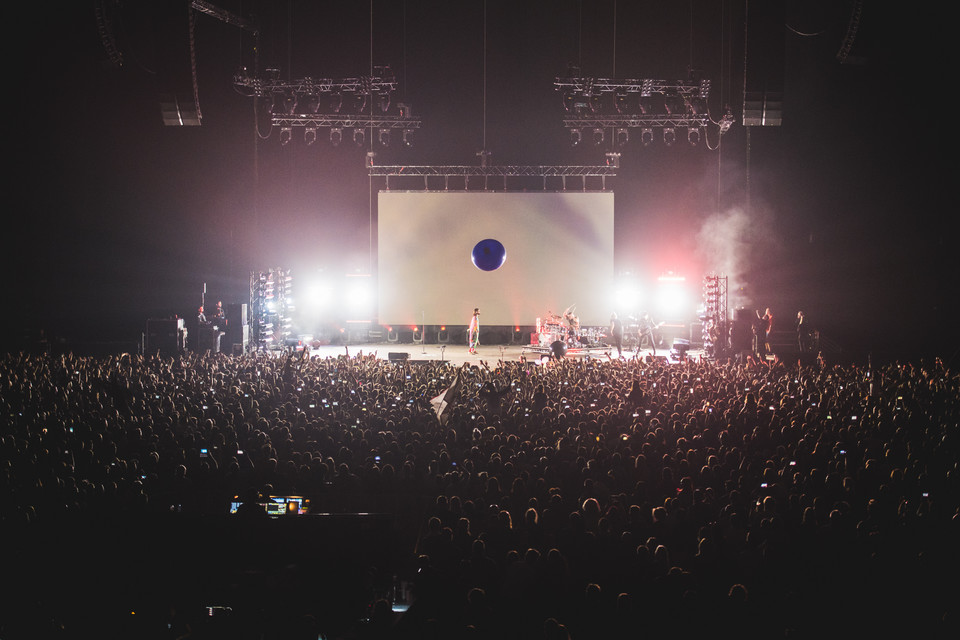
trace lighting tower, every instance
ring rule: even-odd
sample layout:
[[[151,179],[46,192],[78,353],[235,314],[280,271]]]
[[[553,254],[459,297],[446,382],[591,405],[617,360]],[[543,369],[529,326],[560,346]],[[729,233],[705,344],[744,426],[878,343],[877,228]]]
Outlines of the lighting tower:
[[[728,347],[728,280],[727,276],[706,275],[703,282],[703,297],[704,309],[700,317],[702,324],[702,335],[704,352],[709,357],[721,357]]]
[[[292,292],[292,276],[289,269],[272,268],[265,271],[253,272],[250,277],[250,297],[251,341],[256,350],[282,349],[291,333],[293,305]]]

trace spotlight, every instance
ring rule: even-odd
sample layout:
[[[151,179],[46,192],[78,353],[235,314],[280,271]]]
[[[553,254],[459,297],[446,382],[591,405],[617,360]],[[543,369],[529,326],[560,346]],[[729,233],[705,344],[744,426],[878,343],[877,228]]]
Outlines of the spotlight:
[[[663,134],[664,142],[667,146],[671,146],[675,142],[676,138],[675,129],[670,127],[664,129]]]
[[[343,102],[343,95],[339,93],[336,93],[331,96],[330,106],[331,112],[335,113],[339,113],[341,109]]]
[[[412,137],[414,130],[412,129],[404,129],[402,135],[402,145],[407,148],[412,147]]]
[[[339,145],[342,140],[342,128],[336,127],[330,129],[330,140],[331,144],[335,147]]]
[[[389,146],[390,140],[390,130],[387,128],[380,128],[378,134],[378,139],[380,144],[385,147]]]
[[[699,128],[694,127],[690,127],[688,130],[688,141],[692,146],[696,146],[700,140],[700,133]]]
[[[649,146],[653,141],[653,132],[652,128],[643,128],[641,131],[641,140],[644,146]]]
[[[599,128],[595,128],[593,131],[593,138],[594,144],[599,146],[603,143],[604,139],[604,133],[603,129]]]
[[[304,132],[304,140],[307,145],[311,145],[316,142],[317,136],[317,129],[314,127],[307,127]]]
[[[570,129],[570,141],[572,146],[577,146],[581,142],[582,134],[580,129]]]
[[[357,146],[363,146],[365,142],[365,131],[361,128],[355,128],[353,132],[353,140]]]
[[[629,140],[629,132],[627,128],[618,128],[616,131],[616,142],[618,146],[624,146]]]
[[[382,112],[385,113],[389,110],[391,102],[391,98],[390,94],[385,94],[380,97],[380,107]]]
[[[282,127],[280,130],[280,141],[281,145],[286,145],[290,142],[292,135],[292,127]]]

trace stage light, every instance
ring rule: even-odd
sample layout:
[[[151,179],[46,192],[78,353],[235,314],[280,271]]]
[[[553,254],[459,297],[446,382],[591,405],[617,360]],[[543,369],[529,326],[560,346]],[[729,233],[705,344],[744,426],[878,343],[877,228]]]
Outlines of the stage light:
[[[335,147],[339,145],[342,140],[342,129],[338,127],[330,128],[330,140],[331,144]]]
[[[668,282],[662,283],[658,289],[656,302],[658,312],[661,318],[674,319],[680,319],[687,315],[687,312],[692,310],[683,282]]]
[[[692,146],[696,146],[700,141],[700,133],[699,128],[695,127],[688,127],[688,141]]]
[[[676,139],[675,128],[670,127],[663,129],[663,135],[664,143],[668,146],[672,146]]]
[[[304,311],[309,314],[314,314],[331,309],[335,306],[334,293],[333,288],[329,283],[323,282],[310,283],[305,287],[303,298],[304,299],[303,306]]]
[[[616,142],[618,146],[624,146],[629,140],[629,130],[626,128],[618,128],[616,131]]]
[[[280,141],[281,145],[285,145],[289,143],[292,137],[292,127],[282,127],[280,130]]]
[[[641,131],[641,140],[644,146],[649,146],[653,141],[653,132],[652,128],[643,128]]]
[[[315,93],[310,93],[305,96],[304,105],[304,111],[307,113],[317,113],[320,107],[321,101],[320,95]]]
[[[387,94],[383,94],[380,98],[380,107],[382,112],[385,113],[388,111],[391,103],[391,97],[389,93]]]
[[[617,93],[614,98],[615,102],[615,107],[618,113],[625,113],[629,112],[629,108],[628,95],[621,93]]]
[[[378,134],[378,138],[381,145],[385,147],[389,146],[390,140],[390,130],[387,128],[380,128]]]
[[[365,113],[368,103],[368,95],[363,94],[356,97],[357,103],[356,113]]]
[[[292,92],[288,92],[283,98],[283,105],[284,113],[288,115],[292,115],[296,112],[298,104],[298,99],[296,93]]]
[[[332,94],[330,102],[330,109],[332,113],[339,113],[342,107],[343,101],[343,95],[339,93],[334,93],[336,94]]]
[[[272,94],[271,99],[269,110],[269,113],[274,114],[279,114],[284,113],[284,97],[282,93],[277,92]]]
[[[345,309],[349,317],[354,318],[360,318],[360,316],[366,316],[372,313],[373,303],[373,298],[369,276],[346,277],[344,296],[344,301]]]
[[[570,140],[572,146],[577,146],[581,142],[582,134],[580,129],[570,129]]]
[[[599,128],[595,128],[593,131],[593,140],[595,145],[600,146],[604,141],[604,133],[603,129]]]
[[[402,135],[402,145],[408,148],[412,146],[412,137],[414,130],[412,129],[404,129]]]
[[[629,314],[636,310],[639,306],[641,298],[640,292],[635,286],[629,285],[623,285],[615,291],[613,297],[613,301],[614,308],[621,310],[626,313]],[[626,320],[626,318],[621,319]]]
[[[664,96],[664,106],[668,114],[673,115],[677,115],[685,113],[687,109],[684,99],[680,96]]]
[[[311,145],[316,142],[317,136],[317,129],[314,127],[306,127],[304,133],[304,140],[307,145]]]
[[[722,135],[728,131],[734,122],[734,117],[729,107],[728,107],[725,113],[722,117],[720,121],[720,134]]]
[[[365,142],[365,134],[364,129],[360,128],[355,128],[353,131],[353,137],[354,143],[358,146],[362,147]]]

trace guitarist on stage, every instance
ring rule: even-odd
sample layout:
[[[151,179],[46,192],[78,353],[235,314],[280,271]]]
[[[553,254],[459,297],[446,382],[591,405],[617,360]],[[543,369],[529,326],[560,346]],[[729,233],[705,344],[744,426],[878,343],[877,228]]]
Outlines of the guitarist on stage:
[[[663,323],[655,324],[650,317],[648,313],[644,313],[640,319],[638,329],[638,341],[637,350],[639,354],[645,337],[649,339],[652,351],[652,355],[656,356],[656,347],[657,339],[654,333]]]

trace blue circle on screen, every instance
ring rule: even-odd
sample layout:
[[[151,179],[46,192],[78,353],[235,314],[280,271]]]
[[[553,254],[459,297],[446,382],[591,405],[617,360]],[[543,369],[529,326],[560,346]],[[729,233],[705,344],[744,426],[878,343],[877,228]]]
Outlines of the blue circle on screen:
[[[494,239],[483,239],[474,246],[472,253],[472,263],[479,269],[486,271],[493,271],[499,268],[504,264],[506,257],[506,252],[503,244]]]

